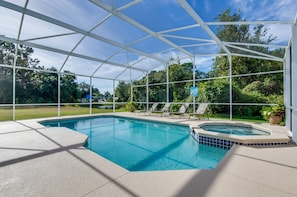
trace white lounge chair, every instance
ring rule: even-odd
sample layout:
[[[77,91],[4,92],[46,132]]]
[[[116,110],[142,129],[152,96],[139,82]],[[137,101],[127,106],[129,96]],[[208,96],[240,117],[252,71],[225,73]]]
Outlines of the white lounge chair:
[[[180,106],[182,107],[180,107],[178,112],[170,112],[169,115],[178,115],[179,117],[183,115],[186,115],[186,114],[187,109],[188,108],[190,104],[186,103],[185,103]],[[190,114],[188,114],[187,114],[188,116],[189,115],[189,119],[190,118]]]
[[[161,110],[156,110],[151,112],[154,113],[158,113],[164,115],[164,113],[168,113],[169,112],[169,108],[171,104],[170,103],[166,103]]]
[[[208,105],[208,103],[200,103],[196,111],[191,115],[200,116],[204,115],[207,109]],[[208,120],[209,118],[208,113],[207,115]]]
[[[170,103],[166,103],[162,109],[161,111],[164,113],[165,112],[169,112],[169,109],[171,104]]]
[[[150,107],[152,108],[148,108],[150,109],[146,112],[149,114],[150,114],[156,111],[157,107],[158,107],[159,103],[155,103]]]

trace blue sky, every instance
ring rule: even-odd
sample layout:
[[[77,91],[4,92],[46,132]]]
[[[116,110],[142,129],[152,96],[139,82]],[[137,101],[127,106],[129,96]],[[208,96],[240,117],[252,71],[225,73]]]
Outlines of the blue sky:
[[[29,0],[27,8],[31,10],[74,26],[117,43],[117,45],[110,44],[90,37],[85,37],[81,34],[72,34],[71,30],[60,27],[30,16],[25,16],[20,39],[30,42],[94,58],[105,60],[119,64],[128,65],[140,69],[164,69],[164,63],[147,58],[143,55],[130,51],[123,50],[118,46],[125,46],[137,51],[141,51],[167,61],[171,58],[180,58],[182,63],[190,61],[187,55],[178,50],[172,50],[171,46],[155,37],[147,37],[148,33],[133,26],[129,23],[115,16],[109,16],[108,12],[89,1],[73,0]],[[160,34],[170,42],[183,47],[187,51],[195,55],[202,54],[214,54],[219,52],[220,48],[215,44],[209,42],[210,36],[199,27],[176,31],[169,31],[171,29],[198,24],[175,0],[144,0],[128,8],[123,9],[118,12],[131,18],[148,29]],[[296,0],[189,0],[187,1],[205,22],[213,21],[219,13],[228,8],[235,12],[240,10],[242,18],[248,21],[261,20],[276,20],[294,22],[297,10]],[[35,49],[34,56],[41,60],[41,64],[47,67],[54,66],[59,69],[66,70],[79,74],[107,78],[116,78],[120,80],[129,80],[130,75],[137,79],[144,74],[137,69],[131,72],[122,67],[115,67],[107,63],[103,65],[91,60],[83,60],[79,58],[53,52],[49,52],[41,49]],[[10,38],[17,38],[21,17],[20,13],[0,7],[0,35]],[[269,33],[277,37],[275,44],[287,45],[291,34],[291,25],[265,25]],[[196,56],[195,61],[198,70],[208,71],[211,67],[214,56]],[[102,0],[109,6],[113,6],[117,9],[126,4],[134,1],[131,0]],[[103,84],[110,84],[110,80],[103,80],[97,84],[100,90],[111,90]],[[25,0],[7,0],[7,2],[21,6],[25,5]],[[212,31],[216,29],[215,25],[211,27]],[[188,36],[193,39],[181,39]],[[142,41],[135,42],[138,38]],[[103,22],[98,25],[99,21]],[[204,44],[199,46],[196,44]],[[61,35],[56,37],[51,36]]]

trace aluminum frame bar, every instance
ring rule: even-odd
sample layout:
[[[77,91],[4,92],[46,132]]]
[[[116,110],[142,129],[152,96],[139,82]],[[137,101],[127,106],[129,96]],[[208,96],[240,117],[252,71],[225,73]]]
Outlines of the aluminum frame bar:
[[[39,13],[25,8],[19,6],[2,0],[1,2],[0,0],[0,6],[28,15],[42,20],[56,25],[81,34],[107,43],[118,47],[124,49],[131,51],[135,53],[143,55],[161,62],[164,62],[165,60],[160,58],[143,52],[129,47],[120,43],[114,41],[98,35],[87,31],[77,27],[63,22],[58,20]]]
[[[198,14],[198,13],[194,11],[194,9],[190,6],[186,0],[177,0],[179,3],[189,14],[197,23],[201,25],[201,26],[204,30],[220,47],[229,55],[231,55],[231,53],[228,49],[222,42],[214,33],[202,19]]]
[[[141,30],[158,39],[162,41],[172,47],[188,55],[188,56],[192,56],[192,54],[182,48],[165,38],[160,34],[156,32],[155,32],[131,18],[116,10],[112,9],[113,8],[105,4],[101,1],[97,0],[88,0],[103,9],[107,11],[129,23]]]

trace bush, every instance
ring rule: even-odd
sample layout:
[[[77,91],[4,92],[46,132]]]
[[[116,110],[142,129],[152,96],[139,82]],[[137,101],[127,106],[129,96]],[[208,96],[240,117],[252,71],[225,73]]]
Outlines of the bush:
[[[136,105],[133,101],[129,101],[126,105],[126,109],[127,111],[134,112],[136,109]]]
[[[283,117],[285,113],[285,108],[283,104],[277,104],[279,105],[271,106],[267,106],[262,108],[261,113],[261,114],[265,120],[270,120],[268,119],[272,116],[279,116]]]

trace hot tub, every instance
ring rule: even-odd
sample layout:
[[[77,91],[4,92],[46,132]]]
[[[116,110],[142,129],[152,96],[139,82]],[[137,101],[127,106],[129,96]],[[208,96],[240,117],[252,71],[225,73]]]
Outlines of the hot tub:
[[[248,136],[253,135],[269,135],[270,133],[266,131],[260,129],[247,125],[221,123],[215,123],[217,124],[212,123],[206,124],[208,123],[198,126],[202,129],[206,131],[215,132],[223,134],[232,135]]]

